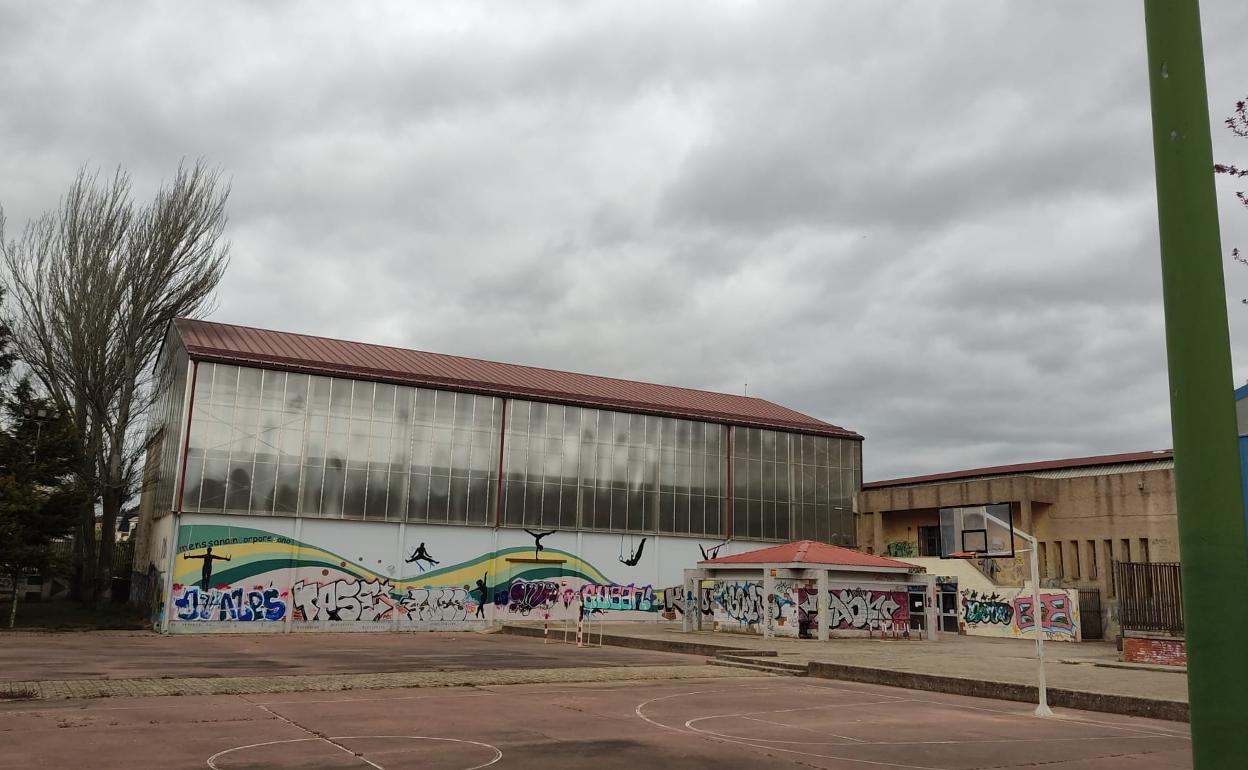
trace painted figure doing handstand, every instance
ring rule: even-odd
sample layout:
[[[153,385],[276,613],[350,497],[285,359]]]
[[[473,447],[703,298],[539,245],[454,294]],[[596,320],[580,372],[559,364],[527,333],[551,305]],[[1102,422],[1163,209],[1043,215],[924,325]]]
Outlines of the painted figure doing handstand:
[[[206,548],[205,553],[196,555],[188,554],[183,555],[183,559],[196,559],[203,560],[203,565],[201,573],[201,589],[207,591],[213,570],[212,562],[216,560],[230,561],[231,557],[214,555],[211,546]]]
[[[540,541],[545,537],[554,534],[558,531],[541,532],[541,533],[531,531],[526,528],[524,531],[535,538],[535,558],[540,558],[540,554],[544,549]]]

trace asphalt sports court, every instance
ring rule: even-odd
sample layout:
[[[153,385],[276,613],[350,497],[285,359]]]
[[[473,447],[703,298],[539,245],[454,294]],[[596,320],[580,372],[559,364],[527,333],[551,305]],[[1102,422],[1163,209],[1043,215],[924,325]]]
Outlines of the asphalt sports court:
[[[814,679],[764,677],[696,680],[502,686],[478,688],[403,689],[317,693],[130,698],[0,704],[0,768],[176,768],[340,770],[476,770],[480,768],[721,768],[768,767],[969,769],[1039,766],[1056,770],[1191,768],[1190,744],[1185,724],[1061,709],[1055,719],[1036,719],[1024,704]]]

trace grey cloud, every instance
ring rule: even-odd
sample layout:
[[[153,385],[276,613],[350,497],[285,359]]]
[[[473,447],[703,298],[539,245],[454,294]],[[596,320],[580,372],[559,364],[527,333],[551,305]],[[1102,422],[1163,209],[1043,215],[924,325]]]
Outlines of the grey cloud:
[[[43,6],[0,2],[0,144],[0,197],[13,227],[53,203],[80,163],[127,166],[143,195],[184,156],[206,156],[231,174],[234,262],[220,292],[219,320],[731,392],[743,389],[864,433],[868,479],[1043,458],[1164,447],[1169,441],[1143,25],[1138,3],[1014,5],[961,2],[902,4],[375,4],[334,8],[299,3],[201,6],[69,4]],[[1247,92],[1240,41],[1248,11],[1226,2],[1204,8],[1212,110],[1219,117]],[[1248,216],[1223,201],[1224,241],[1248,246]],[[1214,134],[1218,157],[1248,162],[1248,144]],[[1248,312],[1231,309],[1241,379]],[[1248,270],[1230,270],[1228,296],[1248,296]]]

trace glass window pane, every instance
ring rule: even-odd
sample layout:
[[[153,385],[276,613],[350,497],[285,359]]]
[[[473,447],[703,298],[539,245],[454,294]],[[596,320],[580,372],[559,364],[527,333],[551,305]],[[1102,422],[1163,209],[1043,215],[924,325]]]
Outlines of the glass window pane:
[[[321,503],[323,480],[323,468],[319,466],[305,466],[302,470],[303,481],[302,479],[301,514],[307,516],[321,516]]]
[[[342,517],[348,519],[364,519],[368,475],[365,469],[348,468],[346,475],[346,482],[342,513]]]
[[[407,514],[407,522],[423,522],[428,520],[428,500],[430,489],[429,476],[425,474],[412,474],[410,478],[408,509]]]
[[[278,513],[294,514],[298,510],[300,473],[300,465],[291,463],[284,463],[278,466],[278,472],[276,482],[274,511]]]

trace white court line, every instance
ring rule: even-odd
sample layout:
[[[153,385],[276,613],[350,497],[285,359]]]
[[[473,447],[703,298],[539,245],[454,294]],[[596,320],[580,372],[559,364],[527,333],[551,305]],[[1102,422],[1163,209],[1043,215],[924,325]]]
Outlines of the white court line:
[[[693,734],[709,740],[748,746],[764,750],[839,760],[868,765],[904,768],[918,770],[942,770],[934,767],[876,761],[841,755],[799,751],[771,745],[764,739],[747,740],[713,733],[693,727],[694,722],[715,717],[687,720],[685,730],[664,724],[645,715],[645,707],[656,702],[686,695],[699,695],[703,692],[692,692],[682,694],[678,693],[647,700],[635,707],[635,714],[644,721],[666,730]],[[991,743],[1013,743],[1038,742],[1044,739],[1001,739]],[[1116,740],[1110,736],[1091,736],[1072,740],[1093,741]],[[881,746],[894,745],[894,742],[862,742],[862,744],[850,744],[855,748],[861,745],[874,745]],[[978,743],[974,741],[932,742],[956,745],[966,745]],[[995,711],[1000,714],[1012,716],[1023,716],[1015,712]],[[919,745],[924,742],[896,742],[896,745]],[[1182,738],[1174,735],[1158,734],[1151,737]],[[924,702],[946,705],[938,701],[917,701]],[[811,742],[796,742],[807,745]],[[994,711],[990,709],[978,709],[986,711]],[[834,689],[821,687],[815,689]],[[1077,719],[1071,722],[1079,723]],[[847,744],[832,744],[842,746]]]
[[[885,767],[902,768],[906,770],[943,770],[942,768],[867,760],[850,757],[804,752],[777,747],[763,746],[741,740],[714,737],[691,730],[684,730],[661,723],[646,716],[644,712],[645,707],[656,702],[684,696],[705,694],[718,691],[700,691],[672,694],[651,699],[638,704],[634,714],[644,721],[662,729],[691,735],[707,740],[746,746],[763,750],[823,758],[838,759],[854,763]]]
[[[359,754],[338,743],[332,738],[326,737],[300,725],[263,705],[259,705],[259,708],[303,732],[313,736],[309,739],[297,739],[301,740],[312,740],[321,741],[371,766],[377,770],[385,770],[381,766],[376,764]],[[208,759],[209,766],[215,768],[213,761],[220,753]]]
[[[503,755],[502,751],[493,745],[475,741],[427,736],[373,735],[362,735],[360,736],[339,736],[322,739],[318,737],[270,741],[233,747],[216,753],[207,759],[207,766],[213,770],[222,770],[216,765],[216,760],[229,753],[268,746],[322,740],[337,746],[333,741],[362,739],[399,739],[443,741],[470,744],[490,749],[495,752],[495,756],[487,762],[470,767],[462,770],[480,770],[499,761]],[[375,764],[352,752],[348,752],[379,770],[385,770],[380,766]]]
[[[766,724],[810,732],[814,734],[826,736],[828,735],[852,742],[857,743],[861,743],[866,742],[862,739],[856,738],[810,728],[762,719],[752,716],[744,716],[740,718]],[[804,743],[800,741],[770,741],[768,742],[789,743]],[[829,742],[820,742],[825,745],[842,745]]]

